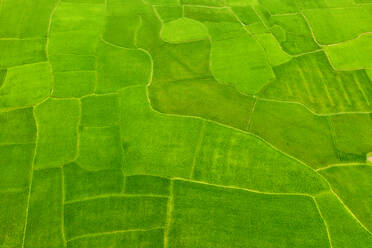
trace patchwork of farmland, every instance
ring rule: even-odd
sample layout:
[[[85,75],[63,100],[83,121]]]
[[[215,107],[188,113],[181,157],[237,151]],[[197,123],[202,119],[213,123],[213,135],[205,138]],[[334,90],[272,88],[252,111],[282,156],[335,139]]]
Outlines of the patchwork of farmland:
[[[0,248],[311,248],[372,248],[372,0],[0,0]]]

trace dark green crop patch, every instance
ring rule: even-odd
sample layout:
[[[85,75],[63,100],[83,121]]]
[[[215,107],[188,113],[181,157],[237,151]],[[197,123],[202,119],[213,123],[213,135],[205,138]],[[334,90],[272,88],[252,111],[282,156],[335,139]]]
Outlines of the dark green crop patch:
[[[372,248],[372,0],[0,0],[0,248],[338,248]]]

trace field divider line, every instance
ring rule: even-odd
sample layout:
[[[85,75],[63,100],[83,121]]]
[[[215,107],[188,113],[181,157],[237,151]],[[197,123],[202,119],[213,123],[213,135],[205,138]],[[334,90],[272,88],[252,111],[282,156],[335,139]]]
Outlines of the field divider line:
[[[202,127],[201,125],[198,141],[197,146],[195,148],[193,159],[190,175],[190,177],[188,178],[192,179],[194,174],[196,163],[197,156],[199,155],[201,147],[202,141],[203,143],[205,129],[206,125],[206,122],[204,121],[202,121]]]
[[[295,104],[299,105],[303,107],[309,111],[312,114],[316,116],[334,116],[348,114],[368,114],[372,113],[372,108],[371,111],[351,111],[345,112],[345,111],[326,113],[317,113],[305,104],[301,102],[297,101],[293,101],[283,100],[273,99],[264,97],[256,96],[258,99],[259,100],[265,101],[282,103]]]
[[[164,248],[168,248],[168,244],[169,230],[171,225],[172,211],[173,213],[174,203],[174,191],[173,193],[174,187],[174,183],[172,179],[170,182],[170,189],[168,201],[167,206],[167,210],[166,223],[164,231]]]
[[[94,200],[112,198],[169,198],[169,197],[165,195],[145,194],[131,194],[125,193],[127,194],[119,193],[116,193],[112,194],[107,194],[94,196],[77,199],[69,200],[64,202],[64,205],[68,205],[72,204],[77,203]]]
[[[36,155],[38,147],[39,129],[39,125],[36,117],[35,116],[35,107],[33,107],[33,117],[35,122],[36,128],[35,147],[32,162],[30,171],[29,182],[28,192],[25,217],[25,222],[23,230],[22,247],[23,248],[24,248],[25,243],[25,239],[27,230],[27,226],[29,213],[30,202],[31,196],[31,192],[33,180],[33,177],[34,167],[36,159]]]
[[[336,197],[343,206],[355,220],[359,223],[361,227],[367,231],[371,236],[372,234],[370,230],[369,232],[369,230],[355,215],[343,201],[333,189],[331,187],[331,191]]]
[[[77,236],[74,237],[66,241],[69,242],[80,239],[86,238],[90,238],[94,237],[107,235],[124,233],[135,232],[144,232],[161,229],[165,228],[161,226],[159,227],[155,227],[146,229],[142,228],[135,229],[119,230],[105,232],[95,233],[85,234]]]
[[[67,243],[65,235],[64,224],[64,214],[65,190],[64,191],[65,184],[65,180],[64,169],[65,168],[61,167],[61,192],[62,196],[61,207],[61,226],[62,238],[64,247],[67,247]]]
[[[331,137],[332,144],[335,154],[336,155],[338,160],[341,161],[341,156],[336,144],[336,131],[332,122],[331,118],[328,115],[326,118],[327,120],[327,124],[329,128],[329,130]]]
[[[210,183],[202,181],[199,181],[190,179],[175,177],[170,179],[172,180],[170,181],[182,181],[199,184],[208,185],[213,187],[229,189],[245,191],[258,194],[272,195],[276,195],[281,196],[279,195],[285,196],[283,195],[299,196],[303,196],[311,198],[315,197],[314,196],[310,194],[304,193],[295,193],[275,192],[267,192],[251,189],[234,186],[223,185]]]
[[[330,247],[331,248],[333,248],[332,241],[330,233],[330,229],[327,222],[324,217],[314,196],[313,199],[313,200],[319,214],[321,218],[326,229],[327,234]]]
[[[327,165],[327,166],[316,169],[316,171],[320,171],[325,170],[332,168],[339,167],[344,167],[361,166],[365,166],[372,167],[372,165],[365,163],[359,162],[361,163],[347,163],[333,164]]]
[[[354,78],[358,88],[360,91],[362,95],[368,106],[370,105],[370,103],[367,95],[361,84],[359,78],[355,75],[357,74],[353,74],[353,78]]]
[[[246,131],[249,132],[251,125],[251,124],[253,117],[257,101],[257,97],[254,97],[254,101],[251,112],[250,113],[250,114],[247,125]]]
[[[50,39],[50,35],[52,24],[52,20],[56,11],[62,0],[58,0],[58,1],[51,12],[48,24],[47,34],[46,41],[45,51],[47,60],[48,60],[50,71],[52,83],[52,87],[51,89],[50,96],[52,96],[54,92],[55,84],[55,79],[53,70],[52,65],[50,62],[49,47]]]

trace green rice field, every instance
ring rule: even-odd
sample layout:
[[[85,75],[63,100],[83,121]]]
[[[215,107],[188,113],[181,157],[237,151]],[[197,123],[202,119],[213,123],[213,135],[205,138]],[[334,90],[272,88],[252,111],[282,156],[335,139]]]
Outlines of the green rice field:
[[[0,0],[0,248],[372,248],[372,0]]]

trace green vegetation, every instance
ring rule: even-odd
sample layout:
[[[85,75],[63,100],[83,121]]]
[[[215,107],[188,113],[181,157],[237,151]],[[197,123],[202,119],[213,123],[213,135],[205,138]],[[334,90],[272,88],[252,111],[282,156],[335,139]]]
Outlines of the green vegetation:
[[[330,58],[330,61],[336,69],[341,70],[355,70],[368,68],[372,68],[372,60],[370,54],[372,54],[372,34],[364,34],[353,40],[348,41],[332,46],[325,46],[324,49]]]
[[[0,2],[0,248],[248,248],[372,248],[372,0],[4,0]]]

